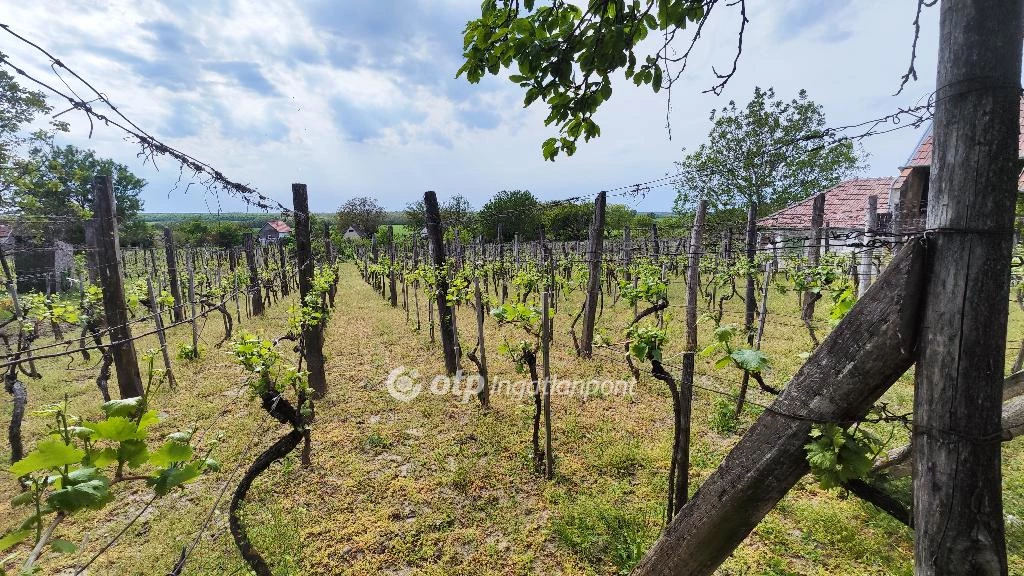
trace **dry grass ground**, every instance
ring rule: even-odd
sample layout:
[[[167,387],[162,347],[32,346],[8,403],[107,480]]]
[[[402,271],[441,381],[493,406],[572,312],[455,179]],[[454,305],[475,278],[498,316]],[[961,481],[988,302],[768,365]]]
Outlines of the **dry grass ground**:
[[[454,397],[424,393],[409,403],[394,400],[382,384],[394,367],[416,368],[426,382],[444,369],[425,331],[413,332],[402,309],[392,309],[362,281],[353,265],[345,265],[327,339],[329,395],[318,405],[311,467],[303,468],[294,457],[272,467],[255,483],[243,516],[257,546],[281,575],[386,574],[615,574],[628,569],[661,529],[671,437],[671,401],[665,386],[646,375],[631,394],[556,397],[553,402],[556,478],[548,482],[533,474],[529,450],[532,399],[496,393],[490,412]],[[207,442],[220,438],[215,454],[224,468],[158,501],[90,570],[90,574],[147,575],[167,573],[214,509],[212,520],[188,560],[184,574],[245,574],[227,530],[226,504],[238,476],[235,472],[285,431],[241,391],[242,375],[224,351],[207,344],[199,362],[176,362],[179,389],[159,392],[154,404],[164,418],[157,433],[198,427]],[[912,533],[873,507],[838,492],[821,490],[810,477],[803,479],[721,568],[720,574],[912,574]],[[44,556],[42,573],[70,575],[143,507],[147,491],[120,492],[115,504],[64,523],[56,535],[81,544],[77,554]],[[707,478],[759,411],[750,405],[732,434],[721,415],[731,399],[706,391],[696,392],[691,480],[694,489]],[[96,417],[100,401],[93,380],[96,372],[79,359],[42,362],[45,379],[29,382],[30,410],[67,396],[74,413]],[[764,348],[775,362],[768,380],[782,385],[799,367],[810,340],[796,318],[795,295],[772,293]],[[558,379],[627,379],[628,373],[618,350],[604,350],[593,362],[576,359],[565,331],[579,295],[557,314],[552,366]],[[1004,488],[1012,575],[1024,576],[1024,440],[1004,444]],[[496,349],[503,338],[519,338],[515,328],[502,328],[487,320],[488,355],[493,378],[522,379]],[[276,337],[286,330],[287,305],[279,302],[264,319],[243,321],[243,327]],[[598,325],[615,339],[632,315],[622,303],[605,311]],[[886,394],[891,406],[909,409],[913,398],[909,375]],[[681,308],[668,315],[670,359],[682,345]],[[29,447],[45,432],[42,420],[29,414],[24,427]],[[700,359],[698,370],[737,385],[737,374],[712,368],[713,359]],[[1012,312],[1011,347],[1024,335],[1024,316]],[[211,319],[202,333],[213,344],[222,335],[219,320]],[[464,343],[472,339],[469,311],[461,311]],[[22,513],[0,503],[6,528]],[[741,302],[733,300],[725,321],[740,321]],[[671,293],[673,304],[683,302],[682,281],[675,281]],[[13,478],[2,484],[3,503],[16,493]],[[186,326],[172,335],[172,347],[188,338]],[[730,385],[709,378],[706,386],[724,390]],[[216,510],[213,506],[224,485],[229,492]],[[828,303],[822,302],[820,323],[825,328]],[[709,342],[709,325],[704,323],[700,341]],[[771,399],[753,392],[751,399],[765,404]]]

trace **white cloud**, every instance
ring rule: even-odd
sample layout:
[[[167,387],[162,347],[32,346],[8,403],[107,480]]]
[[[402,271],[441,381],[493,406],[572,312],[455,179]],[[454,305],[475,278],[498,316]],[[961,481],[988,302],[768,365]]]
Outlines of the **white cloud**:
[[[43,3],[13,3],[5,7],[4,22],[50,49],[104,92],[141,126],[174,145],[287,204],[291,181],[307,182],[315,210],[330,210],[351,195],[372,195],[396,209],[432,188],[444,197],[461,192],[478,206],[499,189],[528,188],[546,199],[580,195],[665,175],[684,148],[697,147],[708,130],[708,111],[733,99],[743,102],[757,85],[772,86],[785,98],[804,88],[824,107],[832,124],[845,124],[887,114],[929,92],[933,86],[937,13],[926,13],[917,64],[922,78],[903,97],[891,98],[909,58],[914,4],[876,0],[840,4],[820,1],[748,2],[750,22],[738,73],[722,98],[700,93],[714,83],[711,67],[728,68],[735,50],[737,18],[727,7],[714,17],[672,97],[672,141],[665,127],[666,97],[618,78],[612,100],[598,113],[603,137],[581,146],[576,156],[549,163],[540,158],[540,143],[554,131],[543,126],[544,111],[536,105],[522,109],[520,88],[494,79],[476,87],[453,79],[461,46],[460,24],[479,13],[477,0],[396,0],[350,4],[225,0],[172,6],[151,0],[85,3],[66,0]],[[208,203],[195,191],[168,194],[179,174],[169,161],[159,161],[159,173],[136,158],[137,149],[115,130],[99,126],[89,141],[87,121],[68,113],[74,127],[70,140],[128,164],[152,183],[145,196],[147,210],[207,211]],[[891,175],[917,141],[913,129],[865,140],[874,175]],[[0,50],[36,74],[54,79],[44,60],[6,35],[0,35]],[[669,209],[675,194],[667,187],[655,189],[639,208]],[[223,209],[240,209],[239,202],[223,199]]]

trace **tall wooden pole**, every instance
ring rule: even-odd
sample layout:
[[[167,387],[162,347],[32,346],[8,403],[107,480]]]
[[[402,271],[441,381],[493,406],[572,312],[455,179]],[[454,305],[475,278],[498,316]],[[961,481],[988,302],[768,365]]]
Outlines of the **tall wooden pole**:
[[[292,187],[295,226],[296,256],[298,263],[298,282],[300,302],[304,303],[312,288],[312,282],[315,269],[312,252],[308,202],[308,192],[305,184],[294,183]],[[302,347],[308,373],[309,383],[315,398],[321,398],[326,394],[327,388],[323,351],[323,326],[304,326],[302,330]]]
[[[253,233],[246,233],[243,237],[243,243],[250,277],[249,282],[249,291],[251,298],[251,313],[254,317],[263,315],[264,309],[264,305],[261,293],[261,284],[259,271],[257,267]]]
[[[861,252],[860,257],[858,280],[858,296],[862,296],[871,285],[873,254],[873,250],[869,247],[865,246]],[[867,200],[867,205],[865,215],[865,226],[864,243],[867,245],[873,238],[874,232],[877,227],[877,196],[869,196]]]
[[[176,250],[172,230],[168,227],[164,227],[163,232],[165,253],[170,293],[174,300],[174,304],[172,308],[172,318],[175,323],[184,321],[183,303],[177,265]]]
[[[445,271],[445,253],[439,207],[435,191],[427,191],[424,195],[424,201],[427,233],[431,248],[434,268],[437,273],[436,293],[435,298],[446,370],[449,375],[454,375],[458,369],[458,363],[455,340],[454,327],[452,322],[453,312],[447,300],[448,280]]]
[[[142,383],[125,300],[124,284],[115,208],[114,193],[110,176],[97,174],[93,179],[93,192],[95,201],[97,254],[99,263],[98,276],[103,289],[103,302],[106,321],[111,341],[110,350],[113,356],[121,398],[139,397],[143,392]]]
[[[999,442],[1007,324],[1014,209],[1018,185],[1022,45],[1024,41],[1024,5],[1021,1],[963,0],[941,2],[938,68],[935,99],[934,139],[927,220],[929,273],[925,285],[915,392],[913,437],[914,475],[915,567],[917,575],[1001,575],[1007,573]]]
[[[601,191],[595,200],[594,214],[590,229],[590,235],[587,253],[588,275],[586,301],[585,299],[580,349],[581,355],[586,358],[590,358],[593,353],[593,346],[596,317],[602,270],[602,258],[607,192]]]
[[[693,387],[695,370],[695,357],[698,348],[697,329],[699,298],[699,272],[703,229],[707,207],[707,200],[701,199],[698,204],[693,226],[688,254],[686,286],[687,294],[685,314],[686,334],[686,343],[682,360],[682,372],[680,380],[680,405],[678,413],[678,439],[676,459],[677,465],[674,490],[674,501],[676,506],[680,508],[688,501],[688,479]]]

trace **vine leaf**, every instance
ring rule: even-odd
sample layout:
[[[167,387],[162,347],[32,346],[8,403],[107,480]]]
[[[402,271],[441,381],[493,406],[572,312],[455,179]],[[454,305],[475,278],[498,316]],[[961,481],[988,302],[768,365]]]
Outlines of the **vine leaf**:
[[[121,417],[128,418],[134,416],[142,405],[142,397],[133,397],[131,398],[110,400],[102,405],[102,408],[107,417]]]
[[[38,471],[77,463],[84,457],[85,452],[78,448],[67,445],[57,437],[50,437],[40,442],[35,449],[22,459],[10,466],[10,472],[19,477]]]
[[[60,539],[51,540],[50,546],[51,550],[57,553],[66,554],[75,552],[79,548],[75,544],[67,540]]]
[[[770,365],[769,359],[762,351],[753,349],[740,349],[732,351],[730,357],[739,367],[750,372],[762,372],[767,369]]]
[[[33,533],[33,530],[29,529],[22,529],[18,530],[12,531],[0,537],[0,551],[6,550],[30,537]]]
[[[167,442],[150,456],[150,462],[159,467],[165,467],[177,462],[182,462],[190,460],[193,455],[193,448],[188,444],[172,440]]]
[[[98,509],[113,500],[113,496],[109,490],[109,481],[102,477],[94,479],[60,489],[49,495],[46,500],[48,505],[53,508],[70,514],[87,508]]]

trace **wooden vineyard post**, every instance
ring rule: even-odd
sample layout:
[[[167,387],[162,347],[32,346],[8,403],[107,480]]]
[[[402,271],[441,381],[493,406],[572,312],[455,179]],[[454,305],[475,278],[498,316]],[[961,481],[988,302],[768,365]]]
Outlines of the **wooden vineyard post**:
[[[744,332],[746,336],[748,345],[752,344],[754,339],[753,325],[756,311],[755,290],[755,280],[754,261],[756,257],[756,225],[757,203],[752,201],[748,207],[746,234],[746,259],[747,273],[745,293],[745,303]],[[744,369],[739,393],[737,397],[735,412],[736,418],[740,417],[744,405],[750,379],[750,373]]]
[[[865,217],[865,227],[863,240],[864,246],[861,250],[860,255],[858,295],[863,295],[871,285],[873,258],[873,250],[869,245],[874,235],[874,232],[877,227],[877,196],[868,196]]]
[[[228,257],[229,267],[229,271],[232,276],[233,292],[233,299],[235,304],[236,318],[236,323],[241,324],[240,301],[240,290],[237,272],[238,257],[236,249],[233,247],[229,249]]]
[[[173,390],[177,388],[176,380],[173,373],[165,334],[162,314],[151,276],[147,281],[148,294],[153,305],[156,330],[169,387]]]
[[[677,416],[678,442],[675,460],[677,464],[674,487],[670,487],[677,510],[672,511],[673,516],[688,500],[688,480],[693,388],[695,371],[695,357],[698,348],[697,333],[700,255],[704,222],[706,216],[707,202],[704,198],[698,201],[688,253],[686,284],[687,292],[685,315],[686,336],[679,390],[680,404]]]
[[[427,191],[424,195],[424,202],[428,237],[432,251],[433,263],[437,278],[435,299],[446,370],[449,376],[455,375],[458,369],[458,365],[453,320],[453,311],[447,300],[448,280],[445,271],[445,254],[441,223],[440,211],[435,191]]]
[[[328,264],[333,268],[336,264],[336,256],[335,247],[331,238],[330,227],[330,223],[324,220],[323,225],[323,231],[325,247],[325,252]],[[328,291],[329,306],[334,308],[338,282],[339,280],[337,273],[335,279]]]
[[[419,289],[419,284],[418,275],[416,275],[412,283],[412,288],[414,301],[414,305],[416,310],[416,330],[418,333],[421,329],[421,324],[420,309],[418,297]],[[412,243],[412,269],[418,272],[419,262],[419,258],[418,245],[419,247],[418,234],[414,233]]]
[[[188,293],[188,297],[190,305],[190,321],[192,337],[192,352],[194,355],[194,359],[198,359],[199,355],[199,338],[197,320],[196,295],[195,286],[195,260],[194,251],[190,250],[186,252],[186,264],[189,276]]]
[[[543,411],[545,438],[544,459],[544,470],[545,478],[549,480],[554,479],[554,462],[552,442],[551,403],[551,384],[550,349],[552,338],[551,302],[552,298],[553,278],[543,283],[545,286],[543,294],[541,328],[541,352],[543,391]],[[552,258],[550,249],[545,247],[546,256],[545,261],[550,272],[552,268]]]
[[[178,274],[176,249],[173,237],[173,231],[166,226],[163,231],[165,255],[167,268],[168,280],[170,293],[174,300],[174,304],[172,308],[172,317],[174,324],[184,320],[183,305],[181,290],[181,286]]]
[[[490,407],[489,384],[489,375],[487,364],[484,330],[485,313],[483,296],[481,291],[479,277],[475,277],[474,293],[476,312],[477,334],[477,344],[475,350],[467,356],[477,365],[480,380],[478,388],[477,395],[482,407],[486,409]]]
[[[591,226],[587,254],[588,275],[586,299],[584,305],[584,310],[580,349],[581,355],[586,358],[591,358],[593,354],[593,344],[599,293],[601,281],[603,242],[607,193],[603,191],[596,196],[593,219]]]
[[[513,257],[514,267],[515,271],[518,271],[521,265],[520,256],[520,246],[519,235],[517,231],[514,235],[513,244]]]
[[[95,217],[84,221],[84,226],[86,267],[89,283],[95,285],[98,283],[98,265],[96,239],[96,224]]]
[[[652,223],[651,228],[652,247],[651,260],[653,264],[658,264],[660,259],[660,246],[659,233],[657,223]]]
[[[286,256],[283,242],[279,241],[277,242],[280,270],[280,290],[283,298],[289,296],[289,279]]]
[[[249,281],[249,290],[251,301],[251,316],[262,316],[264,312],[264,305],[262,297],[259,272],[257,267],[253,233],[246,233],[243,237],[243,241],[250,278]]]
[[[292,189],[295,224],[296,256],[298,264],[298,276],[300,303],[304,304],[312,289],[312,282],[315,268],[312,253],[307,188],[305,184],[293,183]],[[327,387],[323,351],[324,325],[308,326],[304,325],[302,331],[302,348],[310,385],[316,398],[321,398],[327,393]]]
[[[822,232],[826,199],[825,194],[821,193],[814,197],[812,208],[811,227],[811,234],[807,248],[808,267],[816,268],[820,262]],[[821,297],[821,292],[806,291],[803,295],[801,318],[808,331],[814,347],[820,344],[814,328],[814,314],[816,303]]]
[[[115,366],[121,398],[140,397],[143,391],[137,356],[132,336],[125,299],[123,274],[120,254],[113,187],[109,176],[97,174],[92,181],[97,225],[96,229],[99,270],[99,279],[102,286],[104,311],[111,342],[110,349]]]
[[[1014,217],[1020,169],[1019,154],[1020,87],[1024,19],[1022,3],[991,0],[962,0],[940,3],[939,51],[927,228],[929,273],[922,290],[925,295],[915,375],[914,422],[912,437],[916,574],[930,576],[962,574],[996,575],[1008,573],[1002,495],[1000,438]]]
[[[387,229],[387,245],[389,261],[390,264],[389,269],[388,286],[389,292],[389,300],[391,307],[397,307],[398,302],[397,295],[397,289],[395,267],[395,258],[394,235],[393,225],[389,225]]]

